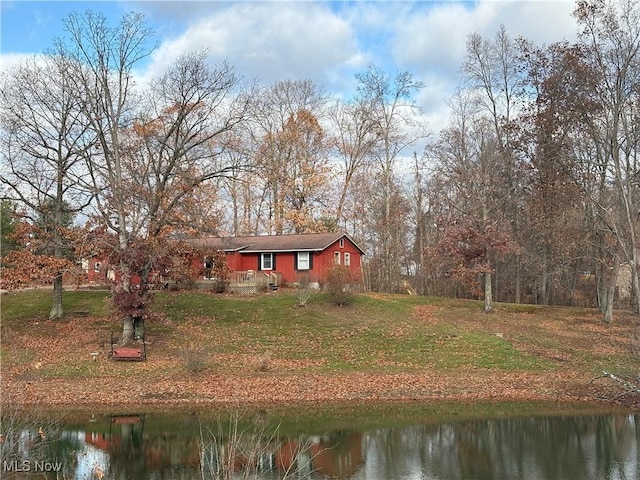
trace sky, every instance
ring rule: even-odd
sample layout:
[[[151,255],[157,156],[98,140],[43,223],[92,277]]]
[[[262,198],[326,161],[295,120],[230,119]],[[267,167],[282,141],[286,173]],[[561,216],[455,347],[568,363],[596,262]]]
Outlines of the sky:
[[[212,65],[226,59],[248,80],[257,79],[264,84],[286,79],[312,79],[334,95],[347,97],[354,92],[355,73],[364,71],[369,63],[392,72],[408,71],[425,84],[416,99],[432,129],[443,128],[448,116],[447,102],[459,81],[459,69],[464,56],[466,38],[474,32],[491,39],[502,24],[512,38],[522,36],[540,45],[576,38],[577,27],[571,13],[574,7],[573,0],[533,0],[417,1],[384,0],[370,1],[314,1],[310,0],[276,1],[271,0],[201,1],[1,1],[0,5],[1,25],[0,50],[0,68],[4,72],[23,57],[41,53],[51,46],[54,37],[63,35],[62,19],[71,12],[99,11],[115,23],[124,12],[133,10],[142,12],[155,34],[158,46],[153,55],[137,68],[136,74],[142,82],[162,72],[177,56],[186,51],[209,49]]]

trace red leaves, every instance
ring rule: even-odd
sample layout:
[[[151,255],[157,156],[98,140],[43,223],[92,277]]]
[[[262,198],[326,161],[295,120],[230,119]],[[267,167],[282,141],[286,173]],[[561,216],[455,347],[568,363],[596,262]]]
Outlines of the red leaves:
[[[4,288],[9,290],[52,282],[57,276],[74,270],[74,264],[70,261],[66,259],[60,259],[47,255],[39,255],[27,250],[14,250],[2,258],[2,264],[0,280],[0,285]]]
[[[152,297],[147,290],[140,286],[136,286],[131,291],[127,291],[120,289],[115,291],[112,298],[113,304],[118,311],[120,313],[125,316],[130,316],[136,318],[146,318],[148,315],[148,307],[151,302]]]
[[[440,251],[445,253],[452,276],[466,285],[475,294],[481,294],[477,279],[480,275],[492,273],[493,269],[490,262],[491,258],[517,251],[517,245],[511,241],[509,234],[497,228],[494,224],[489,222],[477,223],[465,223],[459,222],[446,227],[443,237],[440,243]]]

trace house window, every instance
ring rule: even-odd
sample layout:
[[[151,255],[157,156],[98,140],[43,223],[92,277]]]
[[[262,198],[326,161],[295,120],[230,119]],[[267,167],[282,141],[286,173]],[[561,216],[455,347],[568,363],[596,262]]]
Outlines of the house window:
[[[94,272],[100,272],[101,270],[101,263],[99,262],[95,262],[94,267]]]
[[[346,252],[344,254],[344,265],[346,266],[350,266],[350,253]]]
[[[344,248],[344,238],[340,238],[339,243],[340,248]]]
[[[341,264],[340,253],[341,252],[338,251],[334,252],[334,263],[335,265],[339,265]]]
[[[308,252],[298,252],[297,255],[297,270],[309,270],[310,268],[310,253]]]
[[[263,253],[260,257],[260,269],[263,270],[272,270],[273,268],[273,254],[271,253]]]

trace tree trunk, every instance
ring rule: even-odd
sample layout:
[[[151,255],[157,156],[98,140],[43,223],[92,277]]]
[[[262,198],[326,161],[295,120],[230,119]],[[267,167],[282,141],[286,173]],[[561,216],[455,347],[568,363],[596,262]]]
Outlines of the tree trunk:
[[[612,323],[613,319],[613,307],[615,295],[615,291],[616,285],[620,264],[617,254],[614,260],[614,264],[610,273],[610,277],[608,278],[608,282],[606,294],[606,304],[604,309],[603,322],[608,324]]]
[[[517,304],[521,303],[521,269],[520,254],[516,254],[515,259],[515,270],[516,268],[515,277],[515,295],[514,302]]]
[[[55,277],[53,284],[53,290],[52,305],[49,316],[49,320],[58,320],[62,318],[64,314],[63,309],[62,301],[63,285],[63,279],[62,272]]]
[[[637,255],[633,254],[632,271],[633,293],[635,304],[635,308],[636,314],[640,315],[640,281],[638,276],[637,259]]]
[[[540,280],[540,284],[539,288],[540,294],[539,298],[540,298],[538,303],[544,305],[548,305],[547,298],[547,271],[546,258],[543,257],[541,264],[542,270]]]
[[[134,318],[130,315],[128,315],[123,318],[123,326],[121,344],[124,345],[128,344],[133,343],[134,339]]]
[[[132,315],[125,315],[123,319],[123,323],[121,343],[123,345],[133,343],[134,339],[134,320]],[[121,286],[124,292],[131,292],[131,285],[130,270],[127,264],[121,263],[120,267],[121,281],[122,285]],[[120,237],[122,251],[126,249],[126,238],[123,242],[123,236]]]
[[[133,318],[134,340],[137,341],[144,341],[144,318],[142,317],[137,316]]]
[[[493,303],[492,292],[492,279],[490,257],[489,253],[485,249],[485,253],[489,271],[484,275],[484,309],[485,313],[491,313],[493,308],[492,303]],[[483,201],[482,208],[482,217],[484,225],[487,225],[489,220],[489,208],[486,202]]]
[[[492,277],[491,273],[486,273],[484,276],[484,313],[491,313],[493,309],[492,302],[493,304],[492,293]]]

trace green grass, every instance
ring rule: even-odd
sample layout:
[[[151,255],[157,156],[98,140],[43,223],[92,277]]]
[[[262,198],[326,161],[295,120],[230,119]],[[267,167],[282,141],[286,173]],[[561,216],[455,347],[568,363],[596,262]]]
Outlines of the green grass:
[[[0,296],[0,313],[3,322],[12,322],[23,320],[47,319],[51,308],[52,294],[50,290],[37,290],[33,291],[14,292]],[[72,317],[95,316],[103,317],[107,315],[109,310],[108,299],[109,293],[102,291],[69,291],[63,293],[63,309],[66,315]]]
[[[494,315],[483,314],[481,302],[396,295],[357,295],[349,306],[340,307],[332,304],[328,295],[315,293],[304,307],[298,307],[295,293],[282,290],[278,293],[246,297],[198,292],[157,292],[153,308],[157,316],[147,322],[147,337],[151,339],[150,354],[153,358],[175,358],[175,364],[154,366],[148,361],[149,368],[157,369],[145,373],[153,377],[260,371],[260,362],[265,362],[267,371],[330,373],[338,372],[411,372],[430,371],[449,372],[458,369],[475,369],[500,372],[548,372],[565,366],[564,362],[569,361],[581,368],[599,372],[605,365],[633,365],[634,359],[631,353],[614,357],[590,351],[591,341],[568,342],[556,333],[550,335],[545,326],[551,318],[569,332],[580,331],[571,323],[573,316],[589,314],[588,310],[576,311],[569,309],[497,304]],[[2,296],[2,338],[1,359],[9,365],[27,364],[35,360],[28,344],[22,347],[15,343],[27,334],[39,339],[56,335],[56,322],[39,322],[49,315],[50,292],[30,291]],[[91,318],[90,328],[94,336],[85,340],[87,345],[104,343],[115,324],[109,317],[108,292],[67,291],[63,297],[67,318],[61,321],[70,328],[78,319]],[[32,373],[43,377],[79,378],[103,374],[118,374],[120,365],[110,363],[99,370],[95,364],[87,364],[86,354],[82,359],[63,358]],[[429,308],[429,314],[423,317],[415,316],[417,307]],[[218,360],[223,355],[232,358],[228,363]]]
[[[472,367],[505,370],[544,370],[552,368],[550,364],[519,352],[507,342],[487,333],[461,334],[458,328],[438,324],[426,328],[418,327],[411,318],[412,309],[417,306],[434,303],[434,299],[404,296],[356,296],[352,305],[341,307],[332,305],[326,295],[318,294],[312,297],[305,308],[296,307],[295,296],[282,294],[247,298],[213,296],[197,292],[177,293],[158,294],[155,308],[181,325],[196,321],[201,328],[215,340],[214,345],[191,346],[203,357],[213,354],[238,352],[263,357],[310,361],[309,369],[326,372],[381,371],[411,371],[427,367],[445,371],[462,367]],[[464,302],[462,309],[469,309],[469,302]],[[170,334],[170,328],[162,327],[165,334]],[[212,361],[202,361],[205,365],[216,364]]]

